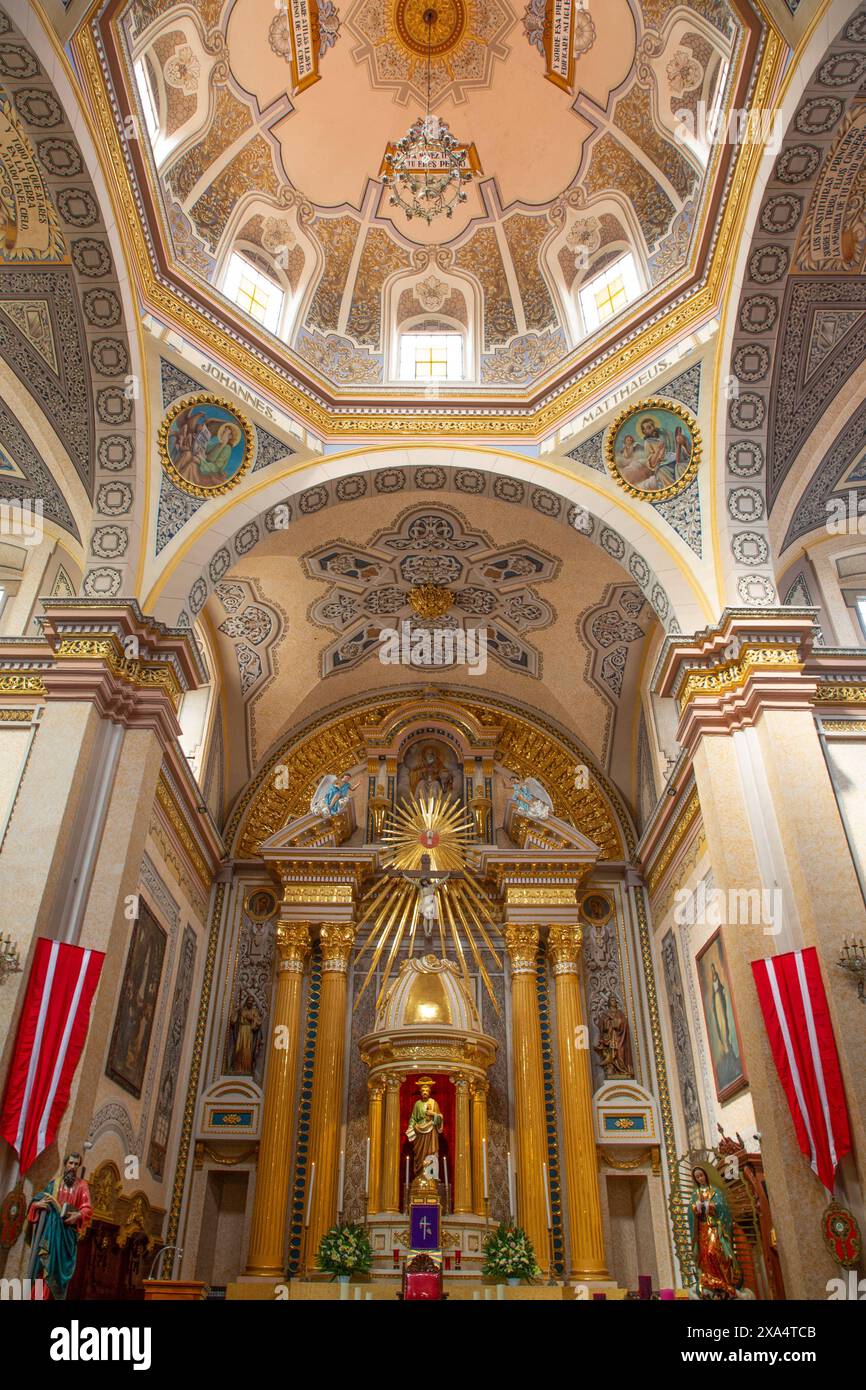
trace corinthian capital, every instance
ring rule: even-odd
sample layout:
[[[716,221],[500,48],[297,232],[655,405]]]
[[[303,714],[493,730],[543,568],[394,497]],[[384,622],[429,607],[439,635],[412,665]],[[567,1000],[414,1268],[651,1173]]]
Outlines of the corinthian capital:
[[[548,938],[548,953],[552,962],[554,973],[576,973],[582,946],[582,927],[576,925],[555,925],[550,928]]]
[[[505,926],[504,935],[505,943],[510,959],[513,974],[534,972],[539,940],[539,930],[537,926],[510,923]]]
[[[303,973],[306,956],[309,951],[311,942],[309,928],[306,923],[279,921],[276,930],[276,947],[279,959],[279,970]]]
[[[355,936],[355,929],[351,924],[341,923],[327,923],[322,925],[320,935],[323,971],[346,973]]]

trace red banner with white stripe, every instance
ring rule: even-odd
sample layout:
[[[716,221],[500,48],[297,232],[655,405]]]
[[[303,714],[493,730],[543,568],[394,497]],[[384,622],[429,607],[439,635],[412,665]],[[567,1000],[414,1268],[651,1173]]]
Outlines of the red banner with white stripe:
[[[21,1173],[25,1175],[38,1156],[52,1143],[69,1098],[72,1079],[86,1039],[92,999],[100,976],[104,953],[39,937],[21,1015],[0,1118],[0,1133],[18,1153]]]
[[[836,1045],[816,949],[812,947],[752,962],[752,969],[775,1064],[788,1101],[801,1151],[828,1192],[832,1196],[838,1164],[851,1147],[848,1116]]]

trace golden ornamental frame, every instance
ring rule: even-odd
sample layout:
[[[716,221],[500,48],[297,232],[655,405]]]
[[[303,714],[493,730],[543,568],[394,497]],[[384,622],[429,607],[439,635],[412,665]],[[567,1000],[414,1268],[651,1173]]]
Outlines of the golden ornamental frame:
[[[653,396],[644,400],[630,403],[615,418],[607,430],[604,446],[605,459],[609,473],[615,482],[634,498],[654,502],[662,501],[678,495],[685,490],[697,475],[702,453],[700,429],[693,414],[679,403],[657,396]],[[688,466],[680,478],[665,488],[649,490],[630,484],[621,477],[614,455],[614,443],[621,427],[629,418],[654,409],[663,409],[679,418],[691,433],[692,449]]]
[[[159,453],[163,469],[175,486],[190,495],[203,499],[222,495],[233,489],[250,469],[255,451],[253,428],[251,424],[234,403],[214,394],[203,392],[184,396],[173,402],[165,414],[159,428],[158,437]],[[185,410],[198,405],[219,407],[231,414],[243,431],[244,453],[241,465],[231,478],[222,483],[208,488],[192,483],[179,473],[170,456],[168,449],[168,436],[175,419]]]

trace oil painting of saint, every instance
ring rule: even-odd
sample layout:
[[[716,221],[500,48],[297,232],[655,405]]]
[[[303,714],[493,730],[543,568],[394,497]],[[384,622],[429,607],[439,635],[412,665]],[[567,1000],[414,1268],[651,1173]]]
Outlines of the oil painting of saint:
[[[167,941],[166,934],[144,902],[140,900],[139,915],[134,925],[123,977],[105,1073],[121,1087],[136,1097],[140,1097],[143,1083]]]
[[[685,487],[695,474],[699,459],[699,434],[692,418],[679,407],[658,401],[652,401],[644,405],[629,409],[615,421],[608,436],[606,448],[609,467],[614,478],[632,494],[654,500],[674,495]]]
[[[182,401],[172,407],[161,428],[162,461],[173,481],[184,490],[199,496],[223,492],[245,472],[251,460],[250,428],[229,405],[207,396]]]
[[[718,1100],[722,1102],[745,1086],[747,1082],[741,1051],[731,987],[721,931],[717,931],[695,957],[712,1065]]]

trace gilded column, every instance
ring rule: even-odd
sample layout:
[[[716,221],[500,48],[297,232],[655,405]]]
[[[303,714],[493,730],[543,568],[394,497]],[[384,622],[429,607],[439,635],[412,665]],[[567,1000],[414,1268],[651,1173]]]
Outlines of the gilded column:
[[[488,1082],[479,1078],[474,1078],[470,1086],[471,1104],[471,1135],[473,1210],[478,1215],[485,1215],[484,1188],[484,1159],[487,1136],[487,1096],[489,1088]]]
[[[377,1213],[381,1208],[383,1123],[383,1099],[385,1088],[384,1080],[378,1076],[368,1082],[369,1107],[368,1113],[369,1161],[369,1185],[367,1209],[369,1213]]]
[[[263,1106],[262,1133],[258,1156],[256,1183],[247,1268],[248,1275],[282,1278],[285,1272],[285,1235],[295,1101],[295,1087],[301,1017],[302,977],[311,942],[307,924],[281,921],[277,924],[276,943],[278,960],[277,983]]]
[[[401,1076],[397,1073],[388,1073],[385,1079],[386,1084],[384,1126],[384,1149],[382,1169],[381,1208],[386,1212],[400,1212],[400,1154],[401,1146],[400,1123],[400,1094]]]
[[[464,1073],[458,1073],[453,1077],[456,1094],[456,1103],[454,1161],[454,1190],[453,1209],[454,1213],[468,1213],[472,1211],[472,1173],[470,1153],[470,1110],[469,1079]]]
[[[533,1246],[538,1264],[543,1272],[549,1268],[549,1246],[543,1166],[547,1161],[543,1082],[543,1068],[535,973],[535,961],[539,939],[538,927],[522,924],[508,924],[505,929],[505,942],[511,965],[513,1063],[515,1102],[515,1144],[517,1159],[517,1215]]]
[[[609,1278],[605,1257],[592,1103],[592,1087],[587,1032],[584,1024],[579,978],[579,963],[582,935],[579,925],[555,925],[550,927],[547,945],[555,980],[557,1032],[557,1049],[561,1113],[562,1151],[569,1220],[570,1278],[578,1280],[604,1280]]]
[[[322,976],[321,1003],[313,1075],[310,1158],[315,1167],[308,1225],[305,1236],[305,1261],[307,1269],[315,1269],[318,1250],[322,1237],[336,1221],[339,1172],[339,1146],[342,1116],[347,1000],[347,970],[355,933],[353,925],[345,923],[326,923],[321,926]]]

